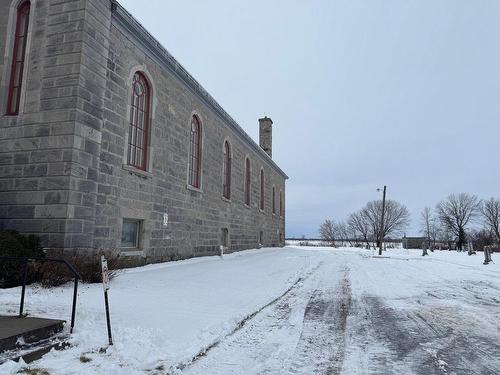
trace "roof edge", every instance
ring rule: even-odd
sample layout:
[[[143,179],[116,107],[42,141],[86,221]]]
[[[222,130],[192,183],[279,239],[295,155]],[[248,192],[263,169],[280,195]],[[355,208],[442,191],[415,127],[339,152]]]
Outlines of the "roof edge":
[[[261,157],[264,162],[265,162],[285,179],[289,179],[285,173],[269,156],[241,127],[222,107],[201,85],[161,44],[161,43],[150,34],[139,21],[134,18],[124,7],[119,4],[117,0],[111,0],[112,19],[116,21],[123,31],[138,42],[142,47],[146,49],[147,54],[157,62],[161,66],[167,69],[179,79],[200,99],[224,121],[240,138],[245,143]]]

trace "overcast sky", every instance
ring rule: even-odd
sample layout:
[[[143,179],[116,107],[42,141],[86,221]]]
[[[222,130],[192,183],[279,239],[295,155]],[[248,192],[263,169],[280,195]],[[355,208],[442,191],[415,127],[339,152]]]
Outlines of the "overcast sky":
[[[254,0],[248,1],[206,0],[121,0],[122,4],[168,49],[254,139],[258,140],[258,118],[266,114],[273,119],[273,158],[290,177],[287,183],[287,236],[317,236],[318,227],[325,218],[343,219],[370,200],[379,198],[376,188],[388,184],[388,198],[398,200],[410,209],[413,221],[408,235],[418,234],[419,211],[426,205],[432,206],[452,192],[471,192],[483,198],[500,197],[500,1],[496,0],[393,0],[338,1],[334,0]]]

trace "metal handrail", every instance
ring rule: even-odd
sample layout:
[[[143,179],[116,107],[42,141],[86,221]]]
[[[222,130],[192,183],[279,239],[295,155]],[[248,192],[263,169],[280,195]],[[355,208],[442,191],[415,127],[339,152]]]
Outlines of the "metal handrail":
[[[14,257],[0,256],[0,261],[21,261],[24,263],[23,278],[23,282],[22,289],[20,306],[19,317],[23,316],[24,305],[26,284],[27,279],[28,265],[29,262],[50,262],[63,263],[67,268],[74,276],[74,287],[72,307],[70,333],[74,332],[73,331],[75,319],[78,282],[81,278],[79,274],[72,265],[63,259],[52,258],[26,257]]]

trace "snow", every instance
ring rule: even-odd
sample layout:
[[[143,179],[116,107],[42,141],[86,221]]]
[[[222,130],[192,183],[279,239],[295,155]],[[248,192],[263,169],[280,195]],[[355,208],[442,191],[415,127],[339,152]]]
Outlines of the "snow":
[[[114,346],[108,348],[102,285],[82,285],[79,290],[75,330],[71,338],[72,347],[64,351],[52,352],[29,366],[46,369],[52,374],[107,374],[182,373],[190,374],[333,373],[357,374],[376,373],[453,373],[453,369],[466,368],[472,373],[495,373],[487,370],[500,366],[500,308],[500,264],[482,265],[482,252],[475,256],[454,252],[433,252],[427,257],[421,257],[421,250],[389,250],[381,257],[373,256],[372,251],[346,248],[288,247],[281,249],[264,249],[244,251],[219,257],[207,257],[147,266],[123,271],[112,281],[109,293]],[[31,315],[69,319],[73,286],[69,284],[63,287],[48,289],[32,286],[27,289],[26,309]],[[0,291],[0,314],[15,314],[18,308],[20,288]],[[25,365],[9,362],[0,366],[0,373],[14,374]],[[82,363],[81,355],[91,360]],[[464,354],[457,359],[451,353]]]

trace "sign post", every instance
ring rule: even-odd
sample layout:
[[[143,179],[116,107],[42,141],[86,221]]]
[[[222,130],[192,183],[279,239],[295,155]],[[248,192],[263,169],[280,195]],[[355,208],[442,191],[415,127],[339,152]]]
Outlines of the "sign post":
[[[109,345],[113,345],[111,329],[110,321],[109,308],[108,298],[109,282],[109,272],[107,264],[107,260],[105,258],[103,254],[101,257],[102,275],[104,294],[107,325],[108,337],[109,341]]]

